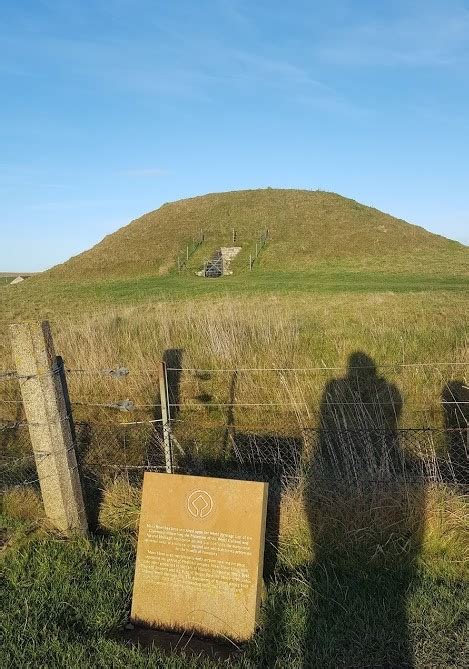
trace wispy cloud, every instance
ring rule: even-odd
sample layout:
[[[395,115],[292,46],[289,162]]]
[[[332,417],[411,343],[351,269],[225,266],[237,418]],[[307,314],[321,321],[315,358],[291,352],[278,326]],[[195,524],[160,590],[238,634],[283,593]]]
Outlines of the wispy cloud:
[[[338,65],[354,66],[451,66],[469,62],[469,9],[461,4],[452,2],[415,2],[398,3],[401,11],[383,18],[353,23],[342,28],[326,32],[317,52],[322,61]]]
[[[337,110],[340,96],[315,73],[320,69],[300,52],[296,54],[286,53],[274,39],[258,40],[259,16],[254,20],[246,6],[232,0],[218,0],[215,4],[215,21],[202,23],[193,4],[185,4],[171,19],[150,11],[147,22],[141,28],[136,39],[136,24],[127,29],[124,16],[114,17],[113,29],[100,33],[95,29],[63,32],[61,28],[62,14],[58,23],[51,22],[15,30],[7,26],[0,38],[11,64],[18,63],[33,76],[41,77],[44,70],[49,71],[49,79],[60,85],[80,87],[99,84],[100,89],[128,94],[134,93],[149,99],[156,98],[162,103],[176,102],[181,99],[212,103],[219,97],[221,86],[228,95],[258,95],[260,91],[284,93],[290,100],[314,102],[314,98],[324,107],[330,98],[332,109]],[[80,24],[86,21],[81,15]]]
[[[221,15],[234,26],[243,30],[253,30],[253,23],[244,9],[239,0],[217,0],[216,4]]]

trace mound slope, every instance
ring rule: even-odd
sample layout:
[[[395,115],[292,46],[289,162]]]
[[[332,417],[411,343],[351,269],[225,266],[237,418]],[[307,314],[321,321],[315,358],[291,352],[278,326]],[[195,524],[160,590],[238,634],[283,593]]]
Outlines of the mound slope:
[[[76,280],[154,275],[163,275],[177,268],[177,255],[183,256],[187,245],[204,231],[205,239],[194,265],[218,247],[231,244],[232,230],[236,229],[236,245],[242,246],[244,250],[252,249],[261,232],[268,228],[270,241],[262,254],[262,265],[267,269],[291,271],[295,269],[306,270],[322,262],[379,261],[391,267],[395,257],[407,254],[428,256],[440,252],[446,253],[467,248],[460,244],[350,199],[329,192],[276,189],[262,189],[211,194],[165,204],[159,209],[146,214],[106,237],[94,247],[49,270],[46,274],[50,278]]]

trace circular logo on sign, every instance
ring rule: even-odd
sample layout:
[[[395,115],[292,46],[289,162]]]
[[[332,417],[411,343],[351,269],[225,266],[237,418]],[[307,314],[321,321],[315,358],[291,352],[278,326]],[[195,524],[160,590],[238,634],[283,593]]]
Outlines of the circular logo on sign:
[[[211,513],[213,506],[213,501],[210,495],[205,490],[196,490],[191,493],[187,499],[187,507],[190,514],[195,517],[200,518],[205,518]]]

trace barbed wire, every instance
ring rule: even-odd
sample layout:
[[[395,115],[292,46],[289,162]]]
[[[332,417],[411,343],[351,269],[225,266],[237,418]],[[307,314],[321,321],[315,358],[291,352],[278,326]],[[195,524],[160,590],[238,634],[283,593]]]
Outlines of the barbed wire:
[[[119,425],[123,426],[140,425],[147,424],[151,425],[159,423],[164,423],[163,419],[150,419],[152,420],[136,421],[135,421],[119,423]]]
[[[445,362],[415,363],[400,363],[396,362],[388,363],[377,363],[374,365],[354,366],[350,366],[346,364],[341,366],[327,366],[325,365],[300,368],[229,368],[174,368],[168,367],[166,371],[181,372],[275,372],[298,372],[321,371],[341,371],[349,369],[356,370],[375,370],[380,367],[384,368],[387,367],[391,368],[396,367],[428,367],[451,366],[469,366],[469,361],[465,362],[459,362],[443,361]]]
[[[146,465],[128,465],[123,468],[127,471],[166,471],[166,465],[157,466],[144,464]],[[122,465],[116,465],[105,463],[95,463],[89,462],[86,466],[93,467],[106,468],[113,469],[121,471],[123,469]],[[174,470],[180,471],[184,468],[181,467],[173,466]]]
[[[0,432],[5,430],[12,429],[17,429],[23,427],[27,427],[28,423],[24,421],[19,422],[17,421],[13,421],[15,422],[1,423],[0,424]]]
[[[449,430],[426,429],[415,429],[391,431],[381,430],[336,430],[322,431],[318,428],[311,428],[313,432],[318,432],[324,444],[335,443],[335,439],[340,438],[343,445],[347,444],[344,435],[351,439],[351,444],[358,444],[356,438],[365,436],[381,444],[390,446],[389,438],[393,438],[393,443],[402,442],[401,447],[421,445],[421,456],[414,456],[408,465],[406,452],[401,452],[390,469],[383,471],[380,477],[373,476],[373,464],[362,462],[362,466],[370,466],[369,471],[350,471],[348,476],[359,479],[364,483],[376,482],[386,484],[391,476],[403,476],[405,480],[446,482],[458,481],[467,469],[448,455],[438,456],[434,449],[427,451],[433,442],[420,442],[419,434],[430,433],[430,437],[437,433],[443,437]],[[294,436],[286,440],[280,436],[278,441],[274,437],[263,439],[260,435],[256,435],[247,442],[234,440],[230,445],[231,457],[225,465],[229,468],[235,466],[240,467],[247,476],[250,470],[267,475],[276,471],[287,473],[289,479],[299,477],[303,456],[296,452],[298,442]],[[154,457],[149,455],[149,442],[136,461],[128,463],[124,457],[125,451],[120,454],[121,461],[113,461],[109,452],[105,451],[101,454],[98,446],[100,442],[96,442],[93,454],[98,459],[80,456],[81,468],[85,473],[96,474],[101,470],[112,470],[118,473],[152,471],[161,471],[165,469],[164,463],[154,462]],[[22,486],[40,481],[28,468],[24,471],[24,463],[29,461],[33,467],[55,453],[44,453],[13,458],[2,463],[0,473],[4,483],[11,484],[7,475],[20,477]],[[195,450],[185,464],[177,465],[176,469],[188,472],[195,465],[197,471],[210,472],[212,467],[224,469],[224,462],[215,463]],[[345,450],[341,455],[350,460],[349,467],[357,466],[352,453]],[[331,474],[320,475],[315,471],[314,480],[330,480]],[[67,450],[77,449],[78,457],[82,444],[80,439]],[[157,438],[160,459],[163,453],[161,440]],[[340,482],[341,478],[336,475],[332,479]],[[451,430],[455,434],[468,431]],[[387,451],[381,450],[384,458]],[[187,447],[181,454],[186,455]],[[97,425],[87,425],[92,429]],[[41,481],[50,476],[46,474]]]
[[[320,466],[320,459],[313,453],[336,452],[345,461],[346,471],[343,479],[340,468],[334,474],[333,481],[353,483],[360,476],[360,482],[386,484],[391,476],[400,476],[406,481],[414,480],[422,483],[429,481],[463,484],[469,480],[467,455],[469,451],[469,428],[392,428],[382,427],[348,428],[340,427],[333,429],[318,425],[288,425],[286,435],[269,425],[247,426],[226,424],[189,426],[189,433],[183,421],[174,421],[171,434],[177,436],[178,460],[175,471],[191,472],[216,475],[223,472],[232,475],[234,468],[245,476],[286,477],[290,481],[305,475],[304,466]],[[164,446],[157,419],[127,423],[76,422],[76,439],[65,451],[75,450],[82,475],[97,480],[105,471],[139,476],[143,471],[165,471]],[[28,453],[15,453],[16,445],[11,443],[12,454],[3,456],[0,465],[0,487],[12,487],[39,483],[36,466],[55,453],[63,454],[64,450],[42,451],[34,454],[28,441]],[[220,458],[214,458],[211,449],[205,450],[207,441],[203,434],[220,434],[220,429],[225,436],[218,441]],[[330,474],[314,470],[314,481],[331,480]],[[363,448],[369,448],[370,461],[361,454]],[[312,444],[316,450],[308,451]],[[458,450],[451,450],[456,443]],[[376,476],[376,467],[381,472]]]
[[[34,421],[16,421],[8,423],[0,424],[0,431],[8,429],[16,429],[24,427],[41,427],[45,426],[54,425],[61,422],[69,422],[73,420],[71,416],[67,414],[60,416],[53,420],[44,422]]]
[[[325,430],[330,432],[345,433],[381,432],[412,433],[439,433],[469,431],[469,425],[451,428],[447,427],[404,427],[390,428],[385,426],[375,427],[357,428],[339,427],[332,429],[329,428]],[[110,428],[115,427],[122,427],[136,425],[152,425],[156,423],[164,422],[163,419],[148,419],[148,420],[125,422],[109,422],[105,423],[93,421],[79,421],[75,422],[75,427],[89,427],[98,426]],[[248,424],[244,425],[236,423],[231,424],[225,422],[218,424],[199,425],[195,428],[203,430],[221,427],[235,430],[241,428],[249,429],[260,428],[268,432],[272,428],[264,423],[260,424]],[[57,421],[43,422],[28,422],[24,421],[10,423],[0,424],[0,431],[11,429],[26,428],[30,426],[44,426],[53,424]],[[302,430],[320,431],[324,429],[319,425],[315,426],[298,423],[294,425]],[[181,419],[171,419],[171,423],[186,423],[186,421]],[[61,422],[69,420],[68,415],[57,420]]]
[[[395,362],[387,363],[376,363],[376,365],[352,366],[345,365],[339,366],[328,366],[326,365],[297,368],[293,367],[260,367],[213,368],[167,367],[167,372],[215,373],[231,373],[238,372],[245,373],[252,372],[259,373],[268,372],[273,373],[300,372],[304,373],[321,371],[368,370],[375,370],[378,368],[425,368],[453,366],[465,366],[469,367],[469,361],[438,361],[425,363],[424,362],[406,363]],[[111,376],[117,378],[122,378],[130,375],[128,374],[146,376],[159,374],[159,370],[155,369],[134,369],[127,367],[118,367],[114,368],[97,369],[75,368],[67,367],[65,371],[69,373],[86,374],[93,374]]]
[[[17,373],[13,371],[4,371],[0,372],[0,381],[4,381],[15,380],[18,378]]]
[[[77,443],[73,442],[68,448],[64,449],[58,449],[47,451],[35,450],[32,454],[18,458],[14,459],[5,459],[2,461],[0,461],[0,468],[7,466],[15,465],[19,462],[22,462],[26,460],[35,460],[36,464],[54,455],[65,455],[72,451],[76,451],[77,447]]]
[[[107,375],[112,377],[119,378],[125,377],[129,375],[130,371],[127,367],[118,367],[117,368],[95,369],[79,369],[65,368],[65,372],[70,373],[95,374]]]
[[[437,478],[439,468],[445,471],[456,468],[466,471],[459,460],[454,464],[444,450],[457,442],[460,453],[469,452],[469,434],[465,407],[469,404],[464,393],[460,400],[452,393],[418,412],[434,411],[438,406],[448,407],[445,413],[453,415],[459,407],[465,426],[445,428],[430,427],[404,428],[380,426],[374,428],[370,419],[366,428],[329,427],[309,424],[311,402],[294,398],[297,393],[288,393],[287,401],[257,402],[218,401],[224,394],[207,395],[184,392],[185,402],[178,401],[168,402],[168,408],[177,416],[168,424],[161,418],[109,422],[83,421],[75,423],[77,439],[67,451],[75,449],[85,470],[99,476],[101,469],[117,472],[140,472],[146,470],[164,470],[163,430],[169,431],[183,463],[178,471],[215,472],[224,467],[238,467],[243,473],[288,471],[288,476],[296,476],[302,461],[301,453],[311,444],[338,441],[349,450],[360,444],[379,442],[382,448],[408,447],[421,454],[420,466],[425,476]],[[17,413],[16,420],[0,424],[0,443],[6,454],[0,462],[1,482],[21,481],[20,486],[39,482],[34,473],[36,466],[55,452],[39,452],[25,455],[20,430],[71,421],[70,408],[65,414],[50,422],[27,422]],[[287,368],[198,368],[168,367],[167,372],[180,375],[177,379],[178,385],[191,379],[182,377],[184,373],[206,374],[213,373],[302,373],[347,370],[375,370],[381,367],[427,369],[452,366],[459,369],[469,367],[469,362],[402,363],[371,366]],[[5,381],[30,379],[62,373],[100,375],[121,380],[132,374],[146,376],[159,374],[159,370],[133,370],[123,366],[101,369],[72,369],[58,365],[42,374],[23,376],[8,371],[0,372],[0,379]],[[370,395],[354,400],[354,394],[342,393],[343,401],[326,394],[320,406],[364,408],[362,413],[370,414],[369,407],[386,411],[386,407],[400,407],[400,401],[368,400]],[[73,400],[72,407],[87,407],[131,413],[135,412],[161,409],[161,403],[138,404],[129,398],[97,402],[89,401]],[[206,417],[199,410],[226,409],[228,418],[223,422],[222,411],[213,413],[212,420],[222,419],[216,424],[196,425]],[[258,419],[264,410],[267,417],[264,424],[249,424],[251,415],[256,420],[256,410]],[[0,399],[3,404],[22,405],[20,399]],[[239,409],[238,416],[246,409],[241,425],[236,423],[234,412]],[[220,459],[213,455],[207,444],[220,449]],[[444,445],[441,457],[434,452],[435,443]],[[191,409],[196,411],[199,418],[189,419]],[[467,389],[467,378],[457,385]],[[182,395],[170,392],[170,397],[179,399]],[[230,393],[229,398],[234,399],[242,394]],[[372,466],[366,479],[372,481]],[[280,377],[284,385],[288,386],[286,378]],[[28,441],[27,450],[31,453],[32,447]],[[277,418],[267,411],[278,412]]]
[[[447,427],[404,427],[390,428],[385,426],[381,427],[365,428],[346,428],[338,427],[328,431],[342,433],[360,433],[367,431],[377,432],[381,431],[386,433],[392,431],[398,433],[425,433],[460,432],[463,430],[469,431],[469,425],[451,428]],[[115,422],[77,421],[74,423],[76,427],[89,427],[98,426],[110,428],[115,427],[123,427],[137,425],[152,425],[165,422],[162,418],[136,421]],[[267,432],[273,428],[264,423],[258,424],[248,423],[250,424],[228,423],[224,422],[219,424],[199,425],[196,427],[201,430],[222,428],[235,430],[244,429],[261,429]],[[21,421],[23,422],[16,422],[0,424],[0,431],[9,429],[14,430],[31,426],[44,426],[53,424],[57,421],[43,422],[45,423]],[[320,426],[307,425],[296,421],[295,427],[301,430],[320,431],[324,429]],[[185,424],[187,420],[174,418],[170,420],[170,424],[177,423]],[[69,420],[70,416],[66,416],[56,420],[65,422]],[[287,427],[291,427],[290,423]]]
[[[129,399],[125,399],[123,400],[119,400],[114,402],[94,403],[78,401],[73,401],[71,406],[81,406],[99,408],[117,409],[118,410],[127,412],[137,410],[139,407],[133,403],[133,401]]]
[[[168,403],[169,408],[185,409],[184,408],[197,409],[201,408],[205,409],[216,408],[267,408],[271,407],[275,408],[282,407],[309,407],[309,402],[305,400],[288,402],[248,403],[223,403],[207,402],[193,403],[189,402],[181,403]],[[126,412],[139,411],[155,408],[161,408],[162,404],[134,404],[132,400],[127,399],[114,402],[102,403],[94,403],[78,401],[73,401],[71,406],[80,406],[84,407],[114,409]],[[354,402],[337,401],[323,400],[320,404],[328,406],[364,406],[379,407],[384,406],[399,407],[399,402],[365,401],[358,400]],[[469,402],[456,400],[441,400],[434,403],[440,405],[469,405]],[[418,411],[425,411],[428,409],[423,408]]]
[[[169,403],[168,407],[181,409],[188,408],[210,408],[212,407],[221,408],[225,407],[230,408],[282,407],[293,406],[293,407],[310,406],[306,400],[296,402],[262,403],[221,403],[208,402],[194,403]],[[135,404],[130,398],[113,402],[106,402],[98,403],[78,401],[73,401],[71,406],[77,406],[95,408],[115,409],[125,412],[129,412],[157,408],[161,408],[161,403],[153,404]],[[364,401],[358,400],[354,402],[324,400],[321,405],[340,406],[398,406],[397,402],[383,402],[379,400],[373,401]],[[469,401],[457,400],[440,400],[435,404],[448,405],[469,405]],[[23,405],[23,400],[9,400],[0,398],[0,403],[6,404]],[[420,411],[425,411],[425,409],[420,409]]]
[[[43,378],[49,376],[60,375],[63,370],[59,367],[54,367],[54,368],[41,373],[30,374],[26,375],[20,375],[15,372],[0,372],[0,381],[19,381],[28,380],[36,378]]]

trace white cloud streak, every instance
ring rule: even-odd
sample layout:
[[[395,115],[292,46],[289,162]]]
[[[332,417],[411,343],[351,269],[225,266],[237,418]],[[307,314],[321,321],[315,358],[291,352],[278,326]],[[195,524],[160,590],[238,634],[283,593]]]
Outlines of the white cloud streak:
[[[283,92],[286,98],[300,102],[306,99],[313,104],[315,99],[323,107],[330,98],[334,110],[339,107],[340,95],[313,73],[319,69],[306,60],[296,56],[292,61],[273,40],[258,40],[254,23],[248,13],[232,0],[217,0],[219,15],[210,26],[200,20],[192,22],[190,16],[197,13],[193,6],[185,6],[184,22],[157,16],[158,12],[150,13],[137,40],[134,26],[126,32],[122,16],[116,27],[98,36],[94,30],[81,30],[84,19],[80,14],[80,30],[60,30],[67,2],[62,3],[58,23],[33,25],[23,20],[20,25],[0,32],[0,44],[7,55],[7,66],[15,64],[24,71],[27,67],[31,76],[42,78],[47,71],[49,79],[60,85],[95,86],[97,81],[101,88],[120,93],[132,93],[166,102],[183,98],[204,102],[214,102],[222,91],[229,95],[258,95],[262,90]],[[107,13],[117,4],[111,2]]]
[[[348,67],[365,66],[442,67],[455,66],[469,63],[469,9],[459,3],[445,2],[410,2],[401,4],[401,11],[394,15],[379,19],[366,19],[338,29],[327,31],[317,50],[318,55],[322,62]]]

